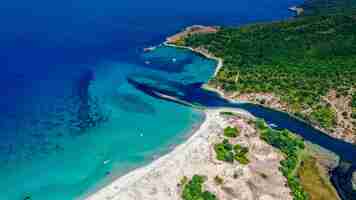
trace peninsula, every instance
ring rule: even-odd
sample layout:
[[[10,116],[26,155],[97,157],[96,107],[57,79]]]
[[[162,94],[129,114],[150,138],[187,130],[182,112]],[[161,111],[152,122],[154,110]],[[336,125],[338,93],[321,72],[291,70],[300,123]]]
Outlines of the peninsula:
[[[185,34],[177,34],[174,40],[168,40],[169,44],[188,48],[205,55],[210,58],[217,58],[218,62],[224,64],[208,84],[209,88],[217,91],[227,98],[231,99],[248,101],[265,106],[287,112],[310,123],[322,131],[345,141],[356,144],[356,42],[355,38],[356,32],[356,13],[339,13],[330,15],[310,16],[280,22],[250,25],[237,28],[221,28],[213,32],[206,31],[192,32],[186,33],[189,28],[184,31]]]

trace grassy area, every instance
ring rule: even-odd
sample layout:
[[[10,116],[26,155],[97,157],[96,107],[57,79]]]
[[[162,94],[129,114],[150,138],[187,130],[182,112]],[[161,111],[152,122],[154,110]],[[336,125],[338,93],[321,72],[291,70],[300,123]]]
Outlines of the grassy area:
[[[352,88],[356,88],[356,12],[344,12],[339,14],[311,16],[286,21],[264,24],[258,24],[234,28],[223,28],[216,33],[210,34],[192,35],[184,39],[183,44],[194,48],[201,47],[205,49],[224,60],[224,66],[210,84],[228,91],[233,91],[241,94],[250,93],[270,93],[278,97],[287,104],[291,112],[324,128],[331,130],[335,127],[336,112],[323,98],[330,90],[336,90],[338,96],[351,96]]]
[[[308,157],[304,158],[297,172],[302,186],[304,189],[308,194],[310,198],[310,200],[337,200],[339,199],[335,191],[326,178],[327,177],[323,177],[320,173],[321,170],[317,163],[316,159],[310,156],[306,156]]]

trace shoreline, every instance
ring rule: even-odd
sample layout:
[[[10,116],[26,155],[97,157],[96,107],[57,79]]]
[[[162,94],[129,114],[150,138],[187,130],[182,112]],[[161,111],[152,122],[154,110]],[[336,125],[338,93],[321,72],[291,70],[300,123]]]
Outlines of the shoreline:
[[[188,139],[182,143],[177,145],[173,148],[168,149],[169,152],[159,157],[146,165],[136,168],[122,176],[117,178],[109,184],[104,186],[96,191],[85,196],[79,197],[79,199],[94,200],[104,200],[115,199],[119,193],[124,191],[131,187],[140,180],[145,179],[149,176],[149,173],[153,173],[163,167],[167,165],[167,163],[172,163],[172,157],[175,160],[180,159],[180,156],[190,148],[194,146],[202,140],[202,138],[206,137],[214,133],[205,134],[210,131],[208,130],[215,118],[211,116],[222,111],[227,111],[237,113],[247,118],[254,118],[254,116],[247,112],[241,109],[229,108],[217,108],[215,109],[206,109],[200,112],[204,115],[202,123],[198,126],[192,129],[185,137],[188,137]]]
[[[84,198],[90,200],[113,199],[117,199],[119,193],[132,188],[138,181],[145,179],[152,173],[157,172],[163,168],[168,163],[172,163],[171,159],[175,159],[185,152],[188,148],[201,139],[211,123],[211,118],[208,116],[213,112],[222,111],[220,110],[236,112],[247,117],[254,118],[251,114],[244,110],[231,108],[218,108],[214,109],[206,109],[202,111],[204,117],[202,122],[196,127],[191,130],[187,135],[187,140],[168,149],[163,155],[159,155],[159,157],[155,158],[149,163],[143,166],[136,168],[122,176],[117,178],[107,185]],[[204,89],[215,92],[222,97],[232,102],[244,102],[253,104],[275,110],[287,113],[290,116],[302,121],[319,130],[326,135],[331,136],[313,124],[295,116],[292,113],[264,105],[248,101],[239,101],[226,96],[224,92],[216,88],[212,87],[206,82],[203,86]],[[162,44],[168,47],[186,49],[190,51],[201,55],[208,59],[211,59],[217,61],[217,63],[213,77],[216,76],[223,66],[223,59],[215,56],[202,50],[186,46],[171,44],[166,41]]]
[[[327,129],[323,128],[319,125],[314,123],[313,122],[306,119],[303,119],[295,115],[287,110],[288,109],[287,107],[283,108],[275,107],[261,104],[261,103],[256,102],[247,100],[243,100],[235,99],[226,95],[223,91],[217,88],[213,87],[207,83],[205,83],[202,88],[206,90],[211,91],[216,93],[221,97],[233,103],[248,103],[274,110],[285,113],[292,117],[305,123],[318,130],[322,133],[335,139],[341,140],[347,142],[353,145],[353,141],[351,139],[342,137],[333,133],[334,132],[330,133]],[[218,62],[217,63],[215,71],[212,77],[211,78],[215,78],[223,66],[223,59],[215,56],[208,52],[202,51],[204,50],[194,48],[187,46],[178,45],[172,44],[167,42],[166,40],[163,44],[164,46],[183,49],[186,49],[203,56],[208,59],[214,60]]]
[[[301,118],[295,115],[287,110],[289,108],[281,109],[276,107],[260,104],[260,103],[247,100],[240,101],[228,96],[221,90],[217,88],[210,86],[208,82],[203,85],[203,89],[205,89],[217,93],[220,97],[224,98],[229,101],[234,102],[244,102],[256,105],[256,106],[260,106],[265,108],[282,112],[297,120],[301,121],[305,123],[319,131],[323,134],[333,139],[342,141],[347,143],[354,144],[353,141],[348,139],[349,138],[344,138],[334,134],[335,133],[330,133],[325,129],[316,124],[311,121]],[[212,59],[218,61],[218,65],[217,66],[213,77],[212,78],[216,76],[219,71],[223,66],[223,59],[215,56],[208,52],[205,52],[198,49],[187,46],[176,45],[172,44],[168,44],[168,40],[163,44],[171,47],[187,49],[195,53],[197,53],[209,59]],[[339,195],[344,192],[343,189],[340,189],[340,186],[335,185],[334,174],[335,170],[337,170],[340,166],[333,167],[328,169],[327,173],[325,174],[329,174],[328,179],[332,182],[333,190],[337,191],[338,197],[340,199],[346,198]],[[350,184],[353,184],[352,180]],[[339,159],[341,157],[337,156]],[[337,177],[336,180],[337,182]]]
[[[206,120],[206,114],[203,110],[199,110],[197,109],[193,112],[198,112],[201,116],[201,120],[198,122],[193,124],[192,127],[186,130],[182,131],[181,135],[176,138],[180,142],[170,142],[161,147],[153,154],[149,155],[143,164],[136,166],[130,167],[124,172],[115,173],[115,169],[112,177],[108,180],[100,182],[98,185],[95,185],[83,194],[76,198],[76,200],[86,200],[100,191],[104,189],[113,183],[122,178],[132,173],[135,173],[135,171],[140,170],[147,167],[160,159],[165,156],[171,153],[179,146],[183,144],[195,134]],[[97,200],[102,200],[101,198]]]
[[[164,46],[175,48],[186,49],[198,54],[199,54],[205,57],[206,58],[217,61],[217,63],[213,77],[215,77],[223,66],[223,59],[210,54],[201,50],[192,48],[192,47],[185,46],[181,46],[173,44],[171,44],[166,41],[166,42],[163,43]]]
[[[334,138],[335,139],[344,140],[340,138],[337,138],[327,133],[327,131],[319,126],[314,124],[291,113],[285,110],[272,107],[261,104],[256,102],[250,101],[236,100],[226,96],[224,92],[220,90],[209,85],[209,83],[205,83],[202,88],[209,91],[217,93],[220,97],[224,98],[229,101],[235,103],[239,102],[242,103],[248,103],[263,107],[269,109],[274,110],[285,113],[292,117],[305,123],[320,131],[321,132],[326,135]],[[223,66],[223,59],[212,55],[201,50],[186,46],[182,46],[173,44],[169,44],[167,41],[162,44],[165,46],[175,48],[186,49],[198,54],[199,54],[205,57],[205,58],[214,60],[218,62],[213,76],[211,78],[215,77]]]

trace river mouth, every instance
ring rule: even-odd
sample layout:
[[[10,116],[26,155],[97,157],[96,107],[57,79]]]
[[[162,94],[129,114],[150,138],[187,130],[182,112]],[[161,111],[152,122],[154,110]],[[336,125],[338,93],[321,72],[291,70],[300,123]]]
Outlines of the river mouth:
[[[257,105],[249,103],[234,103],[223,98],[215,92],[204,90],[202,87],[203,83],[187,84],[179,83],[174,81],[153,79],[155,77],[142,77],[138,78],[134,76],[129,76],[128,81],[131,85],[142,92],[155,98],[161,99],[183,105],[188,106],[202,108],[206,107],[209,108],[224,107],[239,108],[247,111],[256,117],[264,119],[269,124],[273,124],[274,127],[278,129],[287,129],[301,136],[306,140],[336,154],[340,159],[340,165],[331,171],[330,172],[330,177],[334,186],[343,200],[349,200],[356,197],[356,192],[352,187],[351,178],[352,180],[352,174],[356,169],[356,146],[338,139],[333,138],[326,134],[314,128],[310,125],[286,113]]]

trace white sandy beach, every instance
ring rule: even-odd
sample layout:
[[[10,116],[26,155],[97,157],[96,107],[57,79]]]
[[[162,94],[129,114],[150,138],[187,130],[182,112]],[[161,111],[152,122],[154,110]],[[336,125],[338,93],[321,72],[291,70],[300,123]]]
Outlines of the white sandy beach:
[[[219,199],[228,200],[232,199],[243,200],[270,200],[274,199],[283,200],[287,200],[292,199],[289,188],[286,185],[286,181],[278,169],[281,156],[275,149],[261,140],[253,127],[246,122],[253,117],[244,111],[233,109],[219,109],[215,110],[206,110],[206,119],[198,130],[184,143],[178,146],[171,152],[148,165],[133,171],[119,178],[86,199],[91,200],[181,200],[180,193],[181,188],[176,186],[184,176],[191,177],[195,174],[204,175],[208,177],[205,188],[216,194]],[[212,148],[214,144],[222,141],[223,128],[231,125],[238,126],[241,130],[241,135],[234,141],[249,148],[249,159],[251,162],[247,165],[225,163],[215,159],[215,153]],[[228,117],[220,115],[220,112],[227,110],[237,113],[242,117]],[[214,178],[217,175],[225,180],[222,186],[215,185]]]

